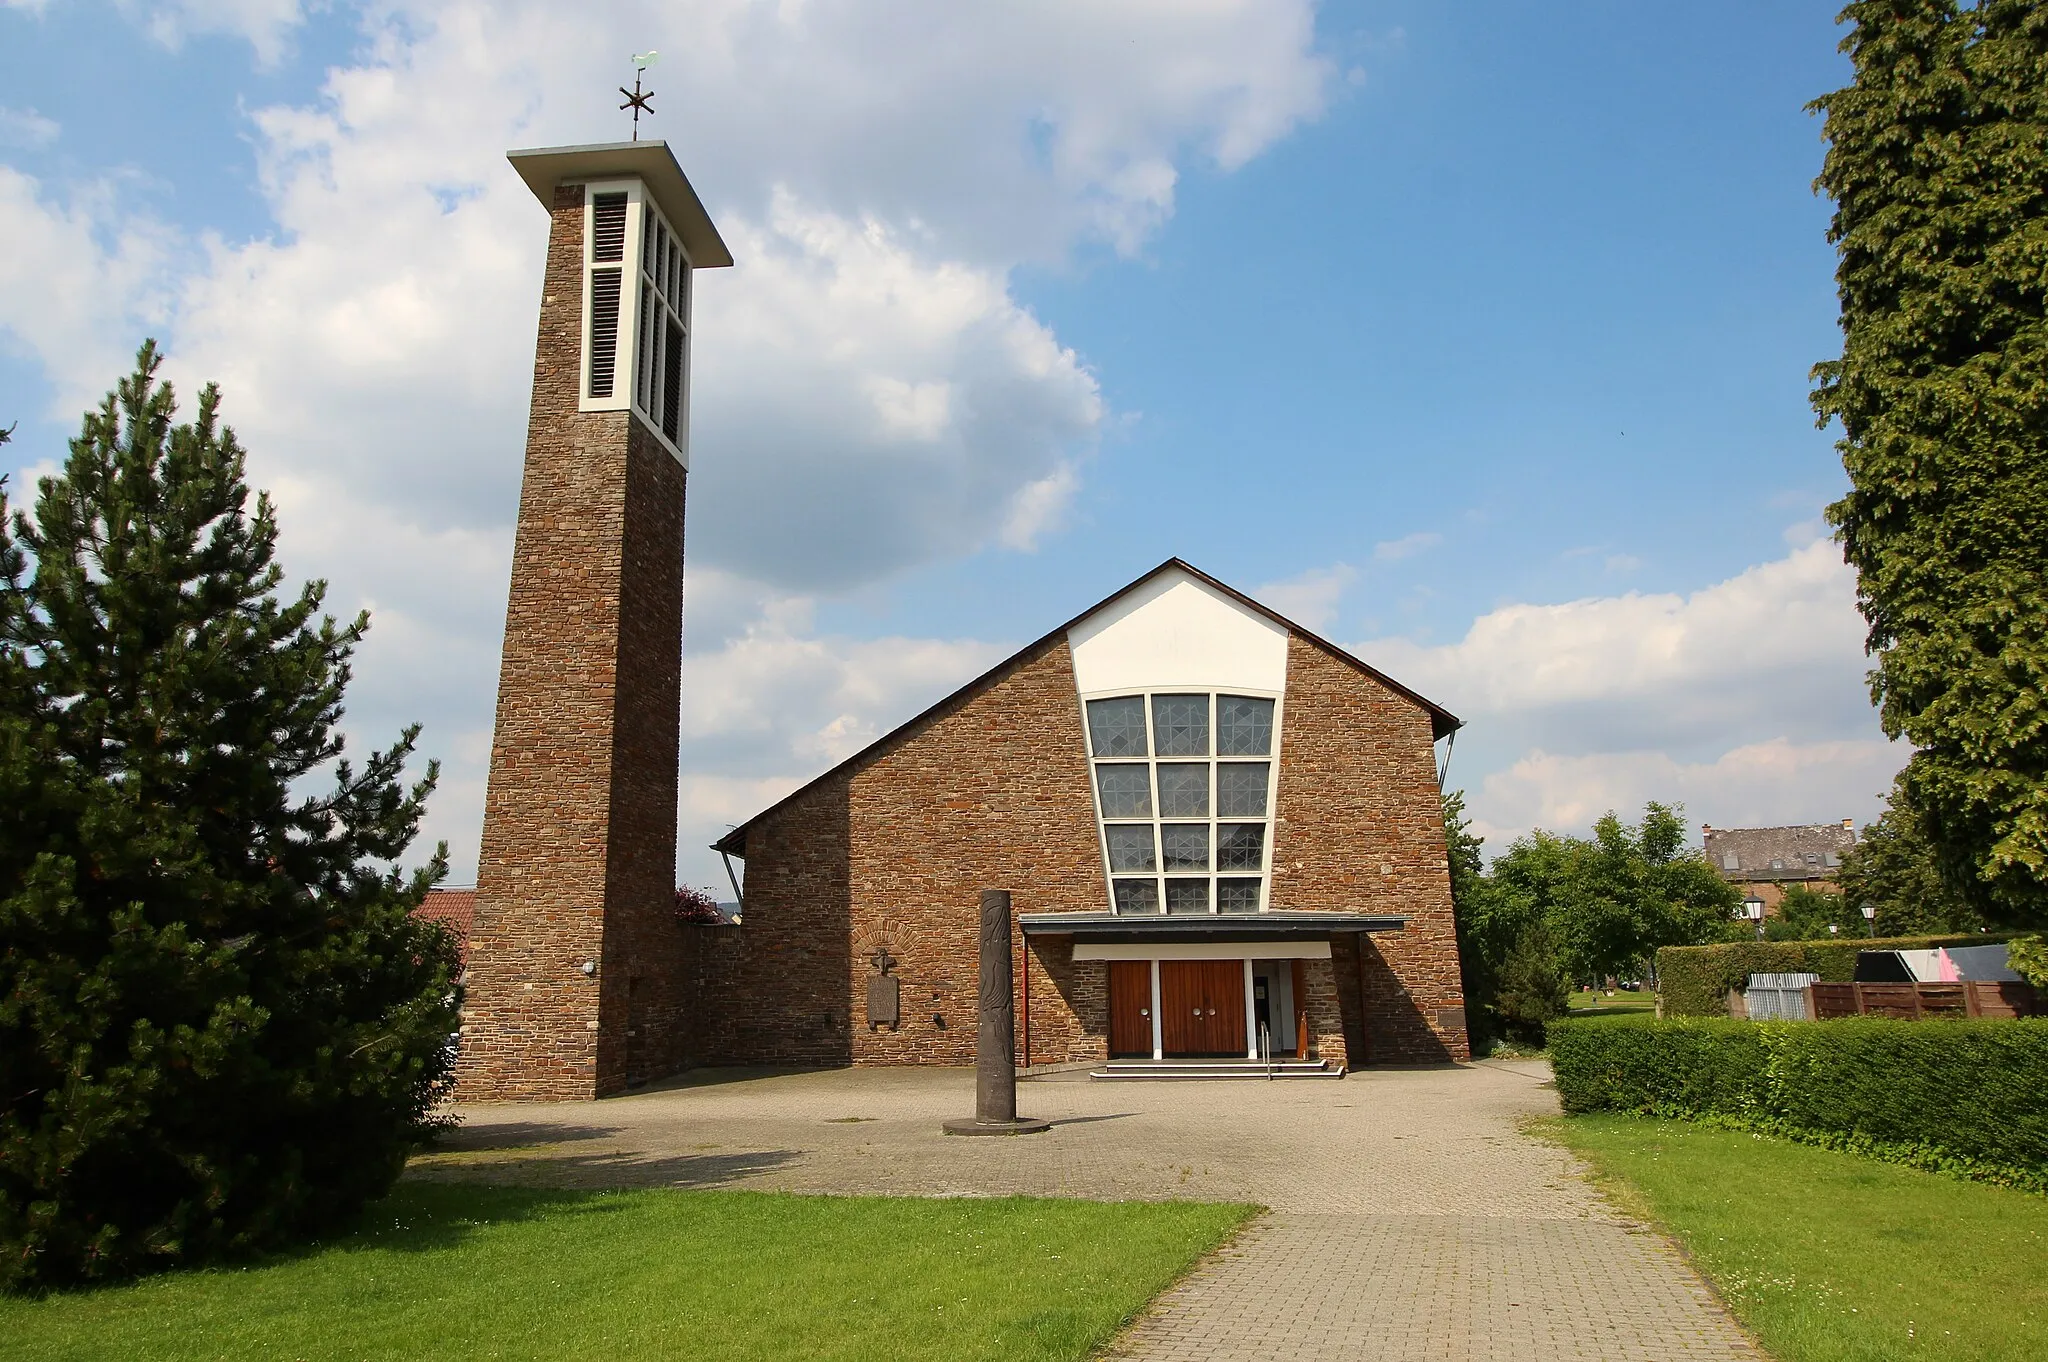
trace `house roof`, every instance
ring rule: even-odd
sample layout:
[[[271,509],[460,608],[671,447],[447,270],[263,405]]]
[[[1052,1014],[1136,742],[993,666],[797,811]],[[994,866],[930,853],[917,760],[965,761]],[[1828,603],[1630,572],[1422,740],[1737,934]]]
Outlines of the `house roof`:
[[[1739,829],[1703,828],[1704,851],[1709,861],[1724,878],[1736,881],[1761,880],[1807,880],[1832,878],[1840,868],[1840,856],[1856,844],[1856,833],[1847,819],[1839,823]]]
[[[713,844],[713,849],[729,855],[744,854],[746,829],[828,780],[863,765],[879,752],[886,750],[933,717],[994,684],[1027,659],[1086,620],[1171,570],[1183,572],[1291,633],[1314,644],[1425,710],[1432,717],[1432,738],[1439,741],[1463,726],[1463,720],[1343,649],[1175,556],[1064,622],[833,767],[733,829]]]
[[[450,889],[435,888],[429,890],[423,903],[415,911],[415,916],[441,924],[455,937],[460,952],[466,957],[467,940],[473,921],[476,892],[474,888]]]

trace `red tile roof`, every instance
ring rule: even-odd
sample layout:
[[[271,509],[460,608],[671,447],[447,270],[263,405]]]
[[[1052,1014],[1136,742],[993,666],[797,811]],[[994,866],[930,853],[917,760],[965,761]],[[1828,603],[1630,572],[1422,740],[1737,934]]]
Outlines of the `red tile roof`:
[[[442,924],[454,935],[465,958],[468,937],[472,924],[476,892],[473,888],[457,889],[437,889],[429,890],[424,903],[415,911],[419,917]]]

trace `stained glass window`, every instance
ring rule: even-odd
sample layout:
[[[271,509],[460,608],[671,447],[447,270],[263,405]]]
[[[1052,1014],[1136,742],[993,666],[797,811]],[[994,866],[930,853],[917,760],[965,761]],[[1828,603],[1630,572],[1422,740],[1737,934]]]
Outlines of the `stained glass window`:
[[[1153,719],[1158,756],[1205,756],[1209,754],[1208,736],[1209,696],[1205,695],[1160,695],[1153,697]]]
[[[1154,850],[1154,832],[1151,823],[1132,825],[1111,825],[1106,828],[1111,872],[1149,872],[1157,868]]]
[[[1218,878],[1217,883],[1218,911],[1222,913],[1254,913],[1259,911],[1261,882],[1258,878]]]
[[[1227,756],[1270,756],[1272,741],[1274,702],[1268,699],[1224,695],[1217,698],[1218,755]]]
[[[1139,696],[1090,701],[1087,706],[1093,755],[1098,758],[1148,755],[1143,699]]]
[[[1205,871],[1209,869],[1208,855],[1209,825],[1205,823],[1191,824],[1177,823],[1161,825],[1163,868],[1169,871]]]
[[[1150,818],[1153,812],[1150,789],[1150,768],[1143,764],[1101,764],[1096,768],[1102,816],[1106,818]]]
[[[1263,869],[1264,825],[1247,823],[1218,825],[1218,870],[1258,871]]]
[[[1171,692],[1113,696],[1086,700],[1085,723],[1114,910],[1134,914],[1255,914],[1266,908],[1269,834],[1278,703],[1272,698]]]
[[[1114,881],[1114,893],[1115,909],[1119,914],[1157,914],[1159,910],[1158,881],[1148,878],[1131,880],[1121,879]]]
[[[1217,812],[1218,816],[1263,818],[1267,812],[1267,794],[1270,774],[1269,763],[1232,762],[1217,764]]]
[[[1160,814],[1164,817],[1207,817],[1209,813],[1208,789],[1210,770],[1208,763],[1160,763],[1157,768],[1158,773]]]

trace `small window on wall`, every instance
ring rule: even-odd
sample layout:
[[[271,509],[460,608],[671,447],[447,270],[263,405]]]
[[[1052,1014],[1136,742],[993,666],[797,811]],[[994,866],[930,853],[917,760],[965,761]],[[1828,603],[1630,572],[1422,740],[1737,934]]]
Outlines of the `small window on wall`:
[[[1271,813],[1275,775],[1276,701],[1272,697],[1166,691],[1092,699],[1086,702],[1087,737],[1113,910],[1120,914],[1242,914],[1263,911],[1268,896]]]

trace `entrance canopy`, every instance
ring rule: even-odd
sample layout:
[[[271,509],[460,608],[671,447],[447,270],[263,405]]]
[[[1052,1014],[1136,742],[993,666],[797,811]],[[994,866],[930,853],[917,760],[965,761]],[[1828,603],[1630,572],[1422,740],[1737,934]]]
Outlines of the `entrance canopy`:
[[[1408,920],[1404,916],[1300,911],[1273,911],[1248,914],[1135,915],[1100,912],[1020,914],[1019,922],[1025,936],[1070,936],[1078,943],[1218,943],[1290,941],[1327,941],[1335,934],[1404,930]]]

